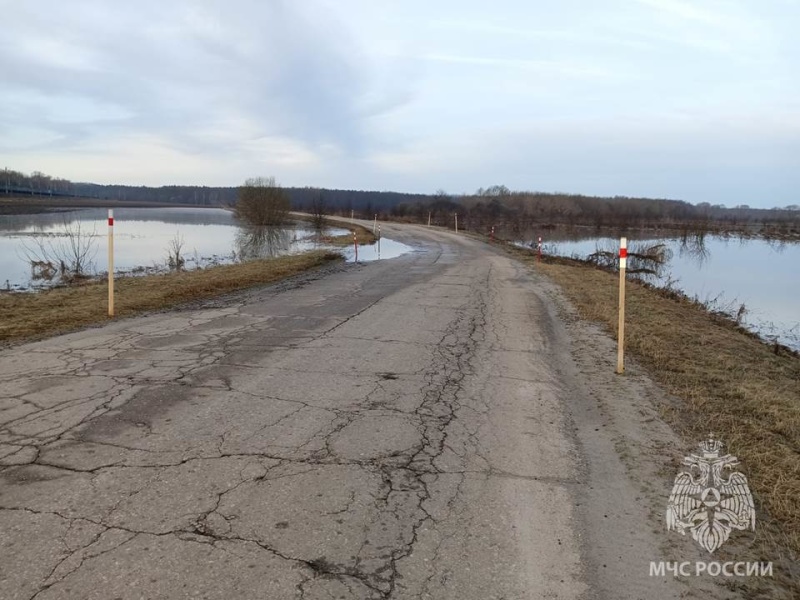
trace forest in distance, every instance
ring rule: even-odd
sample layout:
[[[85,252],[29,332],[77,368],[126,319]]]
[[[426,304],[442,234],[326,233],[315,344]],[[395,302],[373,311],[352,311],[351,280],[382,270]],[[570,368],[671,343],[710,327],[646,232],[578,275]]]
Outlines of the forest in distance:
[[[430,195],[396,192],[287,187],[281,187],[293,210],[334,215],[389,218],[410,222],[449,226],[457,212],[461,228],[482,232],[494,226],[510,229],[572,225],[602,228],[654,228],[717,231],[733,231],[786,239],[800,239],[800,204],[764,209],[741,205],[732,207],[704,202],[695,204],[680,200],[621,196],[603,197],[564,193],[513,191],[502,185],[494,185],[469,194],[449,194],[442,189]],[[74,199],[197,206],[235,206],[241,187],[173,186],[150,187],[74,182],[36,172],[29,175],[5,168],[0,175],[0,198],[14,198],[18,208],[25,205],[27,199],[52,206],[68,206]]]

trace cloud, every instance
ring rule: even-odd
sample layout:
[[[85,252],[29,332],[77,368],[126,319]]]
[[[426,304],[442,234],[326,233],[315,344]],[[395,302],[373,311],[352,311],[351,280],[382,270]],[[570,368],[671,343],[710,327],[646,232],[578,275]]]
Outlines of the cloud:
[[[4,34],[0,63],[5,89],[0,95],[0,108],[15,107],[15,119],[8,118],[9,110],[0,110],[0,127],[8,130],[25,121],[36,121],[59,137],[63,148],[88,139],[100,143],[105,137],[128,133],[155,134],[187,152],[222,150],[243,151],[257,139],[290,137],[309,146],[335,143],[356,152],[366,143],[362,120],[399,104],[374,92],[359,49],[333,14],[301,8],[296,2],[239,0],[222,3],[183,0],[167,3],[151,0],[128,4],[114,3],[114,10],[97,1],[81,0],[64,5],[56,2],[21,3],[14,8],[16,25]],[[248,128],[225,129],[230,122],[247,122]],[[217,133],[209,138],[204,133],[211,129]],[[14,99],[25,96],[24,105]]]
[[[430,54],[417,57],[421,60],[444,63],[460,64],[483,67],[498,68],[509,68],[538,73],[571,77],[588,78],[608,78],[616,75],[611,70],[590,64],[582,64],[564,60],[550,60],[469,56],[464,56],[441,54]]]
[[[779,195],[792,195],[799,182],[788,170],[797,169],[800,85],[797,76],[800,43],[792,26],[799,16],[797,3],[767,0],[755,8],[741,0],[611,0],[601,3],[569,0],[546,6],[524,0],[508,0],[501,9],[476,0],[378,2],[371,0],[146,0],[128,3],[99,0],[5,2],[0,46],[0,162],[12,168],[100,182],[234,184],[249,176],[274,174],[285,184],[430,191],[440,187],[463,192],[492,184],[596,193],[655,194],[702,200],[712,193],[710,181],[717,176],[721,202],[728,193],[749,202],[766,177]]]
[[[441,186],[453,192],[467,192],[494,184],[504,184],[511,188],[551,192],[560,191],[589,194],[667,197],[697,202],[707,201],[734,204],[732,197],[756,205],[776,206],[790,204],[800,183],[800,115],[777,114],[770,118],[745,114],[722,114],[713,120],[699,119],[690,115],[661,115],[657,117],[533,120],[510,127],[496,127],[456,132],[433,140],[419,140],[404,147],[380,153],[371,160],[392,181],[412,180],[425,183],[414,191],[431,191]]]
[[[698,0],[690,2],[686,0],[634,0],[640,5],[647,8],[655,17],[641,30],[641,34],[649,39],[716,53],[738,61],[758,61],[775,54],[776,50],[769,27],[759,14],[737,0]]]

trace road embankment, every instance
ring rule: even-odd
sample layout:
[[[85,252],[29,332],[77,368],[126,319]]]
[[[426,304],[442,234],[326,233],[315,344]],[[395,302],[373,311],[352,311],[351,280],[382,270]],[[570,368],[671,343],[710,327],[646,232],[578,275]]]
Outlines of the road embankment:
[[[661,408],[662,416],[689,445],[712,434],[726,443],[727,448],[739,458],[749,480],[759,515],[757,538],[764,555],[772,555],[779,548],[796,557],[800,551],[800,356],[782,347],[769,344],[748,333],[728,318],[708,311],[700,304],[678,294],[666,292],[629,280],[627,285],[625,338],[626,356],[636,361],[671,394],[675,401]],[[509,247],[508,251],[550,279],[559,286],[582,318],[600,324],[616,338],[618,318],[618,275],[574,261],[545,259],[539,263],[530,251]]]
[[[126,317],[218,296],[229,292],[274,282],[343,259],[337,252],[315,251],[306,253],[229,265],[222,265],[196,270],[144,276],[119,277],[115,283],[115,311],[117,317]],[[93,280],[85,284],[48,290],[37,293],[11,293],[0,295],[0,312],[3,316],[0,326],[0,345],[46,337],[89,326],[107,322],[107,285],[105,281]]]

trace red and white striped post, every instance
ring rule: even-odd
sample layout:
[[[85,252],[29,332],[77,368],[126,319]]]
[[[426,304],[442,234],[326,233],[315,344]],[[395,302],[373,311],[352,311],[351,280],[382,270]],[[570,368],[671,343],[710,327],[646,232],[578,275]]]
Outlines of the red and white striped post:
[[[354,262],[357,263],[358,261],[358,248],[357,235],[355,231],[353,231],[354,249],[355,253],[355,257]]]
[[[624,334],[625,302],[625,283],[627,263],[627,239],[623,236],[620,240],[619,263],[620,280],[619,281],[619,309],[618,334],[617,373],[624,374]]]
[[[458,216],[456,212],[455,214],[455,231],[457,234],[458,230]]]
[[[378,256],[380,256],[381,235],[381,227],[382,226],[378,225],[377,236],[377,246]]]
[[[538,237],[537,248],[537,261],[541,261],[542,251],[542,237],[540,236]]]
[[[490,240],[493,242],[495,238],[495,230],[494,226],[491,227]]]
[[[113,318],[114,314],[114,236],[113,232],[114,228],[114,223],[113,210],[109,208],[108,213],[108,315]]]

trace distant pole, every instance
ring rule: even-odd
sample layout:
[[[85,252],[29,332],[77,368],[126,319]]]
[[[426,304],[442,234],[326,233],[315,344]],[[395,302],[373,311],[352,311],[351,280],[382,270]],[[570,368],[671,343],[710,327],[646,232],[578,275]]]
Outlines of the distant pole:
[[[494,241],[495,237],[494,238],[495,234],[494,227],[493,225],[491,228],[490,238],[492,242]]]
[[[355,253],[355,257],[354,262],[357,263],[358,261],[358,247],[357,236],[355,231],[353,231],[354,249]]]
[[[625,282],[627,262],[627,241],[625,237],[620,238],[619,267],[620,276],[619,285],[619,309],[618,334],[617,373],[624,374],[624,334],[625,302]]]
[[[351,209],[351,220],[354,220],[354,209]]]
[[[541,236],[538,237],[537,248],[537,261],[541,261],[542,249],[542,240]]]
[[[373,234],[377,233],[376,232],[377,224],[377,214],[374,215]]]
[[[431,213],[429,210],[428,221],[428,227],[432,226],[431,225]]]
[[[112,318],[114,315],[114,238],[113,229],[114,223],[113,210],[109,208],[108,213],[108,276],[108,315]]]
[[[458,230],[458,216],[456,212],[455,214],[455,231],[457,234]]]
[[[378,255],[380,258],[381,238],[381,227],[382,226],[378,225],[378,232],[377,245]]]

